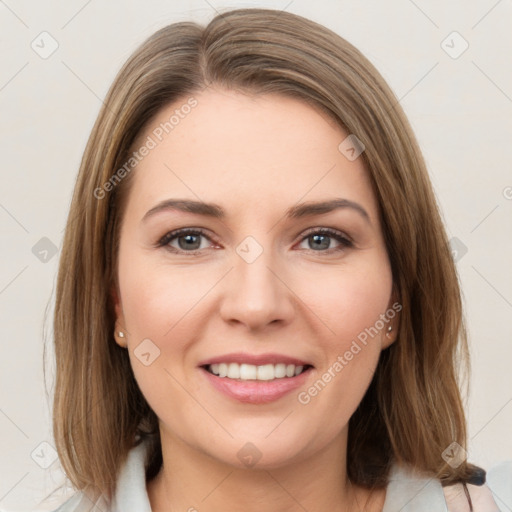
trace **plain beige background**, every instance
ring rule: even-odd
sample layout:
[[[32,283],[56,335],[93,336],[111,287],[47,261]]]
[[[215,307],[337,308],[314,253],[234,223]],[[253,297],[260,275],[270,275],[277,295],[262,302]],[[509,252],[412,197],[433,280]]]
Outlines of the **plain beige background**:
[[[203,23],[230,7],[269,7],[303,15],[331,28],[354,44],[374,63],[395,92],[410,119],[424,153],[457,258],[468,319],[473,366],[468,412],[469,424],[469,459],[487,469],[505,459],[512,459],[512,324],[512,180],[511,165],[512,76],[509,58],[512,53],[512,5],[505,0],[451,1],[402,0],[378,1],[293,0],[256,2],[133,0],[128,1],[74,0],[69,2],[0,0],[0,30],[2,61],[0,68],[1,152],[0,224],[2,244],[2,263],[0,269],[1,346],[0,369],[0,430],[1,434],[0,509],[35,510],[37,501],[61,478],[52,445],[49,402],[44,390],[42,364],[44,313],[52,294],[68,207],[82,152],[106,91],[123,62],[144,39],[159,28],[175,21],[192,20]],[[46,328],[51,329],[51,303]]]

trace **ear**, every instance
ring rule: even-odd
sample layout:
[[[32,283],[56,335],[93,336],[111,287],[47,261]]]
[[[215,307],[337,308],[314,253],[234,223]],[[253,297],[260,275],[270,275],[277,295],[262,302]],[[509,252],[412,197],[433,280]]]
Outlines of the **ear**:
[[[120,294],[118,289],[116,285],[113,285],[110,292],[113,305],[114,305],[115,314],[116,318],[114,332],[114,338],[117,344],[125,349],[127,346],[127,332],[126,332],[124,315],[120,298]],[[121,332],[123,336],[120,335]]]
[[[397,340],[398,331],[400,323],[400,311],[402,310],[402,306],[398,292],[394,284],[389,303],[385,315],[388,320],[384,328],[384,334],[382,337],[382,350],[387,348]]]

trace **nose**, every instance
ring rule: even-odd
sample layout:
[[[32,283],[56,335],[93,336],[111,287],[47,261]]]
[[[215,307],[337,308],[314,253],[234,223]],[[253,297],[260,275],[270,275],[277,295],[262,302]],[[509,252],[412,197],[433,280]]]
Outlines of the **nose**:
[[[234,267],[224,281],[224,291],[220,311],[221,318],[228,323],[244,325],[249,330],[261,330],[270,325],[286,325],[292,320],[295,310],[292,291],[287,287],[285,276],[277,270],[276,262],[264,251],[255,261],[249,263],[237,255],[234,255]]]

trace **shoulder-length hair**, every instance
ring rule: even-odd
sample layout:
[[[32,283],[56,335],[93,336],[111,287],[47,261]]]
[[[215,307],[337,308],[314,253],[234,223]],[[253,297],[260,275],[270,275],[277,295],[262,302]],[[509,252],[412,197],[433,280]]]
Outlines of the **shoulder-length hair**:
[[[250,94],[280,93],[324,110],[346,133],[355,134],[364,145],[363,159],[379,206],[383,232],[394,283],[402,308],[397,341],[382,352],[373,380],[349,424],[347,471],[353,482],[365,486],[385,487],[392,462],[408,464],[441,480],[443,485],[468,481],[477,469],[465,460],[455,467],[444,460],[443,452],[454,442],[466,449],[466,425],[460,389],[470,367],[459,284],[447,237],[420,149],[400,103],[374,66],[352,45],[329,29],[297,15],[268,9],[236,9],[217,16],[205,27],[187,21],[166,26],[144,41],[123,66],[107,94],[83,155],[66,226],[58,275],[54,321],[56,368],[53,425],[56,447],[66,474],[77,489],[113,496],[117,476],[129,450],[144,438],[149,438],[148,479],[158,473],[162,458],[157,419],[135,382],[127,352],[114,342],[115,317],[111,291],[117,287],[117,260],[120,223],[135,171],[119,173],[130,158],[138,135],[164,106],[190,97],[212,84]]]

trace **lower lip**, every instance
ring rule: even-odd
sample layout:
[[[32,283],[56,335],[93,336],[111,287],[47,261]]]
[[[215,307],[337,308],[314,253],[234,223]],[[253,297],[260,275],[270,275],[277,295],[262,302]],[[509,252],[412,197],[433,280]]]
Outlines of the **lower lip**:
[[[232,379],[225,377],[219,377],[209,372],[205,368],[200,368],[210,383],[219,391],[232,398],[244,403],[258,404],[269,403],[277,400],[303,385],[309,374],[312,368],[309,368],[298,376],[276,379],[268,381],[244,381]]]

